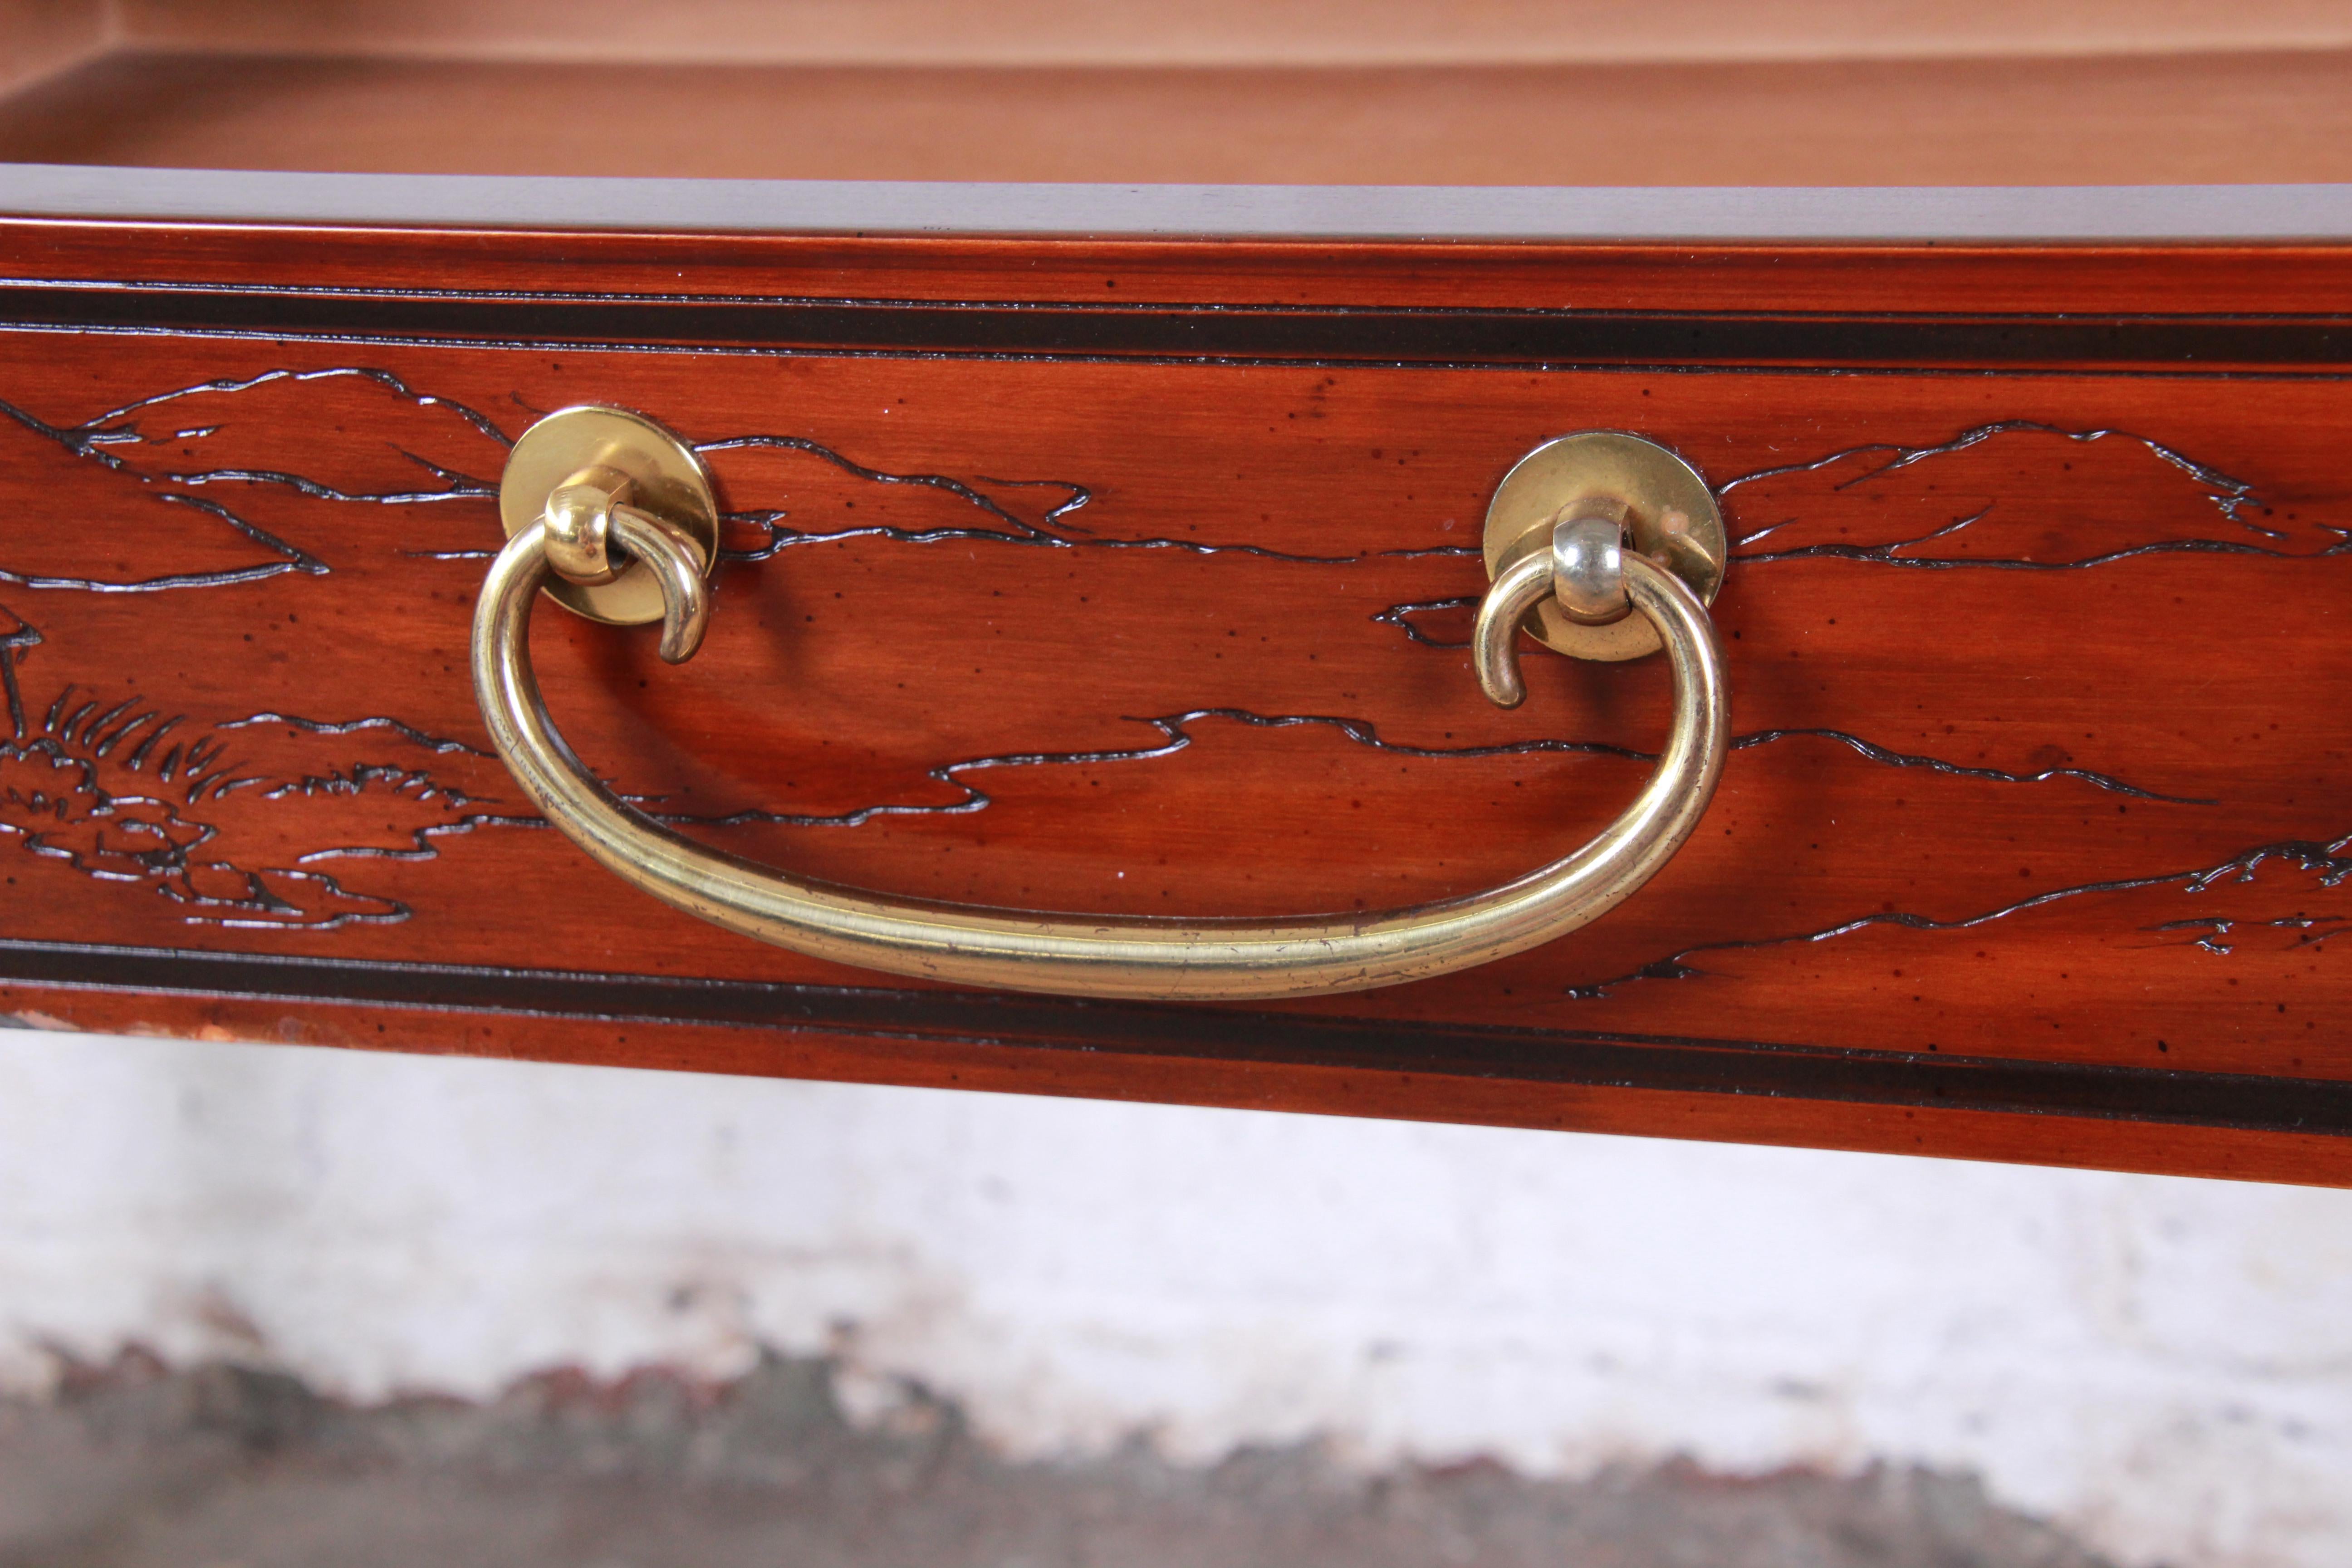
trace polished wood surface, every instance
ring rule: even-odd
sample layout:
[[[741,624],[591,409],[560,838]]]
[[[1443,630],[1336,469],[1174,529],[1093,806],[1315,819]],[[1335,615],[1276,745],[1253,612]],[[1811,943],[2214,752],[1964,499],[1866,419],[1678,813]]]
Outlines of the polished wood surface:
[[[878,180],[1615,185],[2068,184],[2352,181],[2352,52],[2335,49],[1966,58],[1447,63],[1348,65],[719,64],[153,53],[124,48],[0,100],[0,160],[280,170]]]
[[[2344,252],[1799,250],[1454,247],[323,235],[26,223],[0,228],[16,284],[0,295],[0,646],[4,1005],[36,1021],[1847,1146],[2352,1183],[2352,985],[2335,956],[2347,920],[2351,565]],[[1676,446],[1717,488],[1738,547],[1720,602],[1738,740],[1700,835],[1628,905],[1573,938],[1478,971],[1389,992],[1251,1008],[1118,1007],[955,994],[822,964],[720,934],[623,889],[526,814],[482,738],[463,657],[506,442],[541,411],[578,400],[637,406],[702,444],[731,516],[711,638],[691,665],[661,667],[647,636],[541,616],[534,653],[564,734],[616,786],[717,847],[867,887],[1067,910],[1246,914],[1394,904],[1491,884],[1574,844],[1629,798],[1664,726],[1662,669],[1528,658],[1531,700],[1507,714],[1479,699],[1464,652],[1485,499],[1522,451],[1569,428],[1624,427]],[[574,292],[707,244],[725,267],[694,293]],[[106,275],[211,285],[77,288]]]
[[[1801,367],[1883,327],[1890,363],[2079,363],[2229,369],[2224,355],[2266,333],[2263,354],[2343,355],[2344,248],[2337,245],[1538,243],[1391,243],[1163,237],[1078,240],[915,235],[600,232],[538,237],[480,229],[16,218],[0,213],[0,279],[12,321],[289,331],[305,316],[323,330],[459,336],[495,328],[510,337],[562,339],[573,317],[541,318],[542,310],[603,301],[597,328],[614,341],[690,342],[757,333],[772,346],[835,344],[851,331],[919,346],[928,321],[898,306],[979,301],[1053,307],[1057,322],[1108,310],[1144,322],[1178,322],[1189,340],[1307,306],[1406,311],[1431,331],[1466,321],[1506,331],[1501,358],[1526,348],[1532,330],[1577,332],[1570,360],[1591,363],[1618,318],[1675,317],[1674,352],[1730,357],[1732,344],[1692,332],[1786,325],[1781,361]],[[1376,360],[1389,347],[1339,325],[1321,331],[1319,351]],[[2067,319],[2076,333],[2063,350],[2049,334],[2008,340],[2007,324],[2020,317]],[[1937,361],[1932,333],[1989,328]],[[2231,336],[2190,343],[2177,334],[2225,325]],[[990,318],[956,316],[967,341]],[[169,291],[120,289],[131,277]],[[1663,352],[1655,340],[1632,345],[1652,358]]]
[[[2224,8],[2172,0],[1887,7],[1866,0],[1665,0],[1633,7],[1601,0],[1213,0],[1174,7],[1114,0],[1033,0],[981,7],[943,0],[683,0],[654,8],[630,0],[0,0],[0,159],[264,169],[900,179],[1615,184],[2291,182],[2347,179],[2352,18],[2318,0],[2252,0]]]
[[[113,35],[127,46],[245,54],[681,63],[1287,66],[1564,63],[2219,53],[2352,47],[2352,16],[2328,0],[2240,0],[2225,8],[2197,0],[1973,0],[1965,4],[1886,5],[1882,0],[1190,0],[1180,7],[1132,0],[672,0],[657,7],[630,0],[0,0],[0,18],[10,5],[104,14]]]
[[[97,58],[116,42],[105,8],[97,0],[0,0],[0,95]]]

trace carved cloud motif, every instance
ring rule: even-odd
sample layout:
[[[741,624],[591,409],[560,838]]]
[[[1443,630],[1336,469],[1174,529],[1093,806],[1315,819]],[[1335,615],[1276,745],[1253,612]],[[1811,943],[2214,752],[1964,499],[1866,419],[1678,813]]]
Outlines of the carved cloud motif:
[[[1732,479],[1719,488],[1734,533],[1733,559],[1752,563],[1819,557],[1916,567],[2081,568],[2148,553],[2181,551],[2296,556],[2346,550],[2352,535],[2294,507],[2267,503],[2252,485],[2147,437],[2110,428],[2069,429],[2033,422],[2007,421],[1975,427],[1931,446],[1866,445]]]

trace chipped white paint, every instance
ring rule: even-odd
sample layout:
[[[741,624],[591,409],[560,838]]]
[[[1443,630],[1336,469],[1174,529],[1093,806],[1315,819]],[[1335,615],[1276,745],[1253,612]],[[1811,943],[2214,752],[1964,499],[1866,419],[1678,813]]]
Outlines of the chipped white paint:
[[[738,1370],[760,1343],[843,1352],[872,1400],[907,1374],[965,1401],[984,1430],[1024,1453],[1098,1447],[1141,1427],[1184,1457],[1326,1431],[1363,1459],[1492,1452],[1530,1468],[1571,1469],[1682,1450],[1714,1467],[1855,1466],[1875,1456],[1980,1469],[2004,1501],[2057,1517],[2128,1563],[2197,1568],[2336,1568],[2352,1559],[2352,1194],[1666,1142],[0,1031],[0,1352],[19,1384],[46,1375],[47,1344],[95,1358],[135,1339],[173,1356],[266,1356],[351,1395],[423,1386],[478,1394],[549,1363]]]

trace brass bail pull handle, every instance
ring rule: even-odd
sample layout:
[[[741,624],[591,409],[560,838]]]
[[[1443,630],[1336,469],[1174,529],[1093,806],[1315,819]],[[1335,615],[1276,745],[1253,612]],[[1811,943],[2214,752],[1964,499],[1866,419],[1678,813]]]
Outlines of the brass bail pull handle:
[[[966,985],[1105,997],[1207,1001],[1274,998],[1388,985],[1465,968],[1535,946],[1582,926],[1623,900],[1672,856],[1696,826],[1716,787],[1726,751],[1727,716],[1721,654],[1702,595],[1642,548],[1642,498],[1572,498],[1543,519],[1542,540],[1502,570],[1479,606],[1473,659],[1486,694],[1507,707],[1523,694],[1512,643],[1522,624],[1556,608],[1603,631],[1632,624],[1653,634],[1672,665],[1672,732],[1649,780],[1625,812],[1574,852],[1493,889],[1389,911],[1271,919],[1096,917],[956,905],[865,891],[758,865],[689,840],[618,799],[594,778],[554,729],[532,670],[527,633],[541,590],[599,619],[661,622],[666,659],[691,658],[710,609],[706,582],[715,552],[715,502],[695,454],[657,425],[616,409],[580,408],[551,414],[518,440],[500,492],[510,539],[488,569],[471,634],[473,680],[491,740],[517,782],[547,818],[605,868],[645,892],[730,931],[839,963]]]

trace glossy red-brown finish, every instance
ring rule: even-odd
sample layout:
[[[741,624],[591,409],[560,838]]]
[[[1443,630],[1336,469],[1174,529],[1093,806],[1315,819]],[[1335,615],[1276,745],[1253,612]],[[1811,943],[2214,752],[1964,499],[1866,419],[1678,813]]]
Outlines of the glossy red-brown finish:
[[[0,647],[17,718],[0,715],[0,1007],[78,1025],[1721,1138],[2352,1184],[2352,982],[2338,957],[2352,867],[2352,562],[2345,251],[1694,250],[342,233],[30,223],[0,229],[19,330],[0,335]],[[1024,1009],[824,964],[720,933],[626,889],[530,817],[486,743],[465,670],[467,620],[496,521],[502,444],[544,410],[583,400],[638,407],[704,446],[732,517],[710,640],[689,666],[662,667],[647,637],[541,613],[534,652],[562,731],[602,774],[714,846],[859,885],[970,901],[1070,910],[1240,914],[1386,906],[1486,886],[1561,853],[1622,805],[1665,728],[1663,670],[1527,656],[1531,700],[1507,714],[1480,699],[1465,654],[1485,500],[1521,452],[1570,428],[1633,429],[1684,452],[1718,489],[1737,547],[1720,602],[1738,740],[1700,834],[1627,906],[1567,941],[1475,971],[1392,991],[1250,1009]],[[753,301],[699,315],[568,300],[589,289]],[[923,317],[824,315],[788,302],[852,299],[964,305]],[[1267,325],[1191,305],[1402,307]],[[1510,352],[1587,330],[1574,310],[1626,312],[1581,356]],[[274,328],[263,283],[344,290]],[[108,279],[216,286],[220,315],[184,288],[76,293],[58,282]],[[1017,342],[989,303],[1068,306]],[[609,1003],[563,975],[643,979]]]
[[[1444,241],[1422,243],[1204,237],[1196,239],[594,232],[529,235],[457,226],[417,229],[0,218],[0,246],[10,279],[275,286],[318,289],[830,298],[960,301],[1181,301],[1233,305],[1388,305],[1451,308],[1943,313],[1980,311],[2340,315],[2347,300],[2344,249],[2327,245],[1665,244]]]

